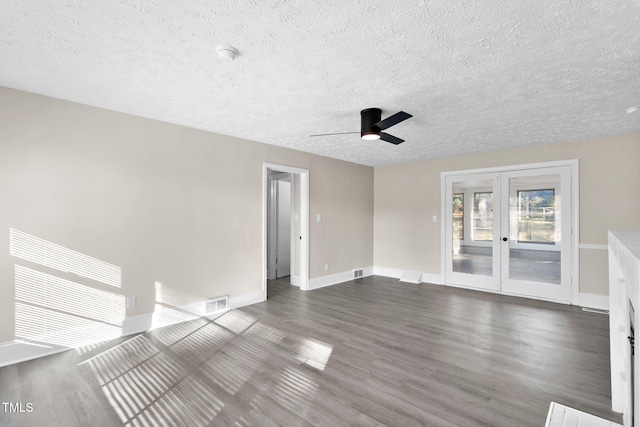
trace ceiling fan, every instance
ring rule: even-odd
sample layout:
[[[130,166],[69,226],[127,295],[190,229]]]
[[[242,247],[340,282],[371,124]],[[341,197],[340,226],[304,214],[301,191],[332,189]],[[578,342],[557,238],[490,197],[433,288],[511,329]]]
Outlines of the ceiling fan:
[[[369,140],[374,140],[379,139],[397,145],[405,141],[382,131],[412,117],[412,115],[405,112],[401,111],[381,121],[381,109],[377,108],[369,108],[361,111],[361,129],[360,133],[362,139]],[[311,137],[359,133],[357,132],[344,132],[340,133],[334,133],[310,135]]]

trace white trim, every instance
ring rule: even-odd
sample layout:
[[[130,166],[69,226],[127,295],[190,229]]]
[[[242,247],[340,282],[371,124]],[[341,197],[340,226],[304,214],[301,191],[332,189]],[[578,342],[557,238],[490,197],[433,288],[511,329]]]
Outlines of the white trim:
[[[575,159],[567,162],[570,166],[571,190],[572,198],[571,202],[572,206],[572,234],[571,238],[572,252],[572,304],[576,304],[575,301],[580,301],[580,253],[579,249],[580,235],[580,190],[579,185],[580,181],[579,160]]]
[[[525,295],[532,295],[537,298],[576,304],[577,298],[574,294],[573,277],[573,255],[578,247],[573,245],[572,230],[572,170],[571,166],[560,166],[560,167],[519,170],[501,173],[501,211],[507,215],[501,223],[500,237],[504,236],[515,240],[516,236],[514,232],[517,227],[511,221],[511,206],[517,194],[517,190],[524,188],[531,189],[528,185],[513,185],[512,180],[527,177],[544,177],[553,176],[557,184],[541,184],[541,188],[551,188],[556,196],[560,196],[566,203],[562,203],[562,214],[555,216],[555,230],[561,230],[564,244],[558,245],[562,248],[559,253],[561,261],[559,266],[561,271],[560,282],[554,286],[547,283],[530,280],[513,278],[510,273],[510,244],[503,242],[499,251],[501,257],[500,268],[500,289],[506,293],[511,293]]]
[[[328,286],[330,286],[348,281],[353,279],[353,271],[348,271],[346,272],[338,273],[330,275],[310,279],[309,284],[309,290],[313,290]]]
[[[545,425],[543,427],[559,427],[580,426],[603,427],[623,427],[622,425],[607,420],[554,402],[551,402]]]
[[[15,340],[10,342],[0,343],[0,367],[6,366],[54,354],[73,349],[73,348],[47,343],[31,342],[24,340]],[[121,336],[126,336],[146,332],[152,328],[154,312],[125,317],[122,323],[122,328]],[[229,305],[231,309],[235,309],[264,301],[264,294],[262,289],[229,296]],[[192,313],[196,313],[201,305],[204,309],[204,303],[209,299],[174,308],[177,310]],[[161,325],[162,327],[191,320],[186,317],[172,317],[176,320],[171,323],[171,317],[167,317],[168,322]],[[200,317],[194,314],[193,319]]]
[[[127,336],[129,335],[141,333],[151,329],[153,321],[153,313],[144,313],[139,315],[127,316],[122,323],[122,336]]]
[[[446,264],[447,260],[446,256],[447,252],[447,225],[448,221],[446,215],[448,203],[446,200],[447,188],[446,176],[441,172],[441,198],[440,235],[441,239],[440,262],[440,273],[442,284],[446,284]]]
[[[444,286],[456,288],[466,289],[469,290],[482,292],[496,294],[500,294],[500,293],[493,289],[480,288],[462,284],[450,283],[444,283]],[[517,296],[523,297],[525,296],[518,295],[514,295]],[[526,297],[524,298],[528,298],[532,299],[534,298]],[[504,295],[506,294],[501,294]]]
[[[444,285],[444,281],[442,276],[439,274],[435,274],[422,272],[422,283],[432,284],[437,285]]]
[[[492,269],[493,273],[489,275],[474,275],[454,271],[452,260],[454,250],[453,245],[452,208],[452,203],[446,202],[445,207],[445,213],[443,217],[445,225],[445,233],[442,237],[445,247],[441,257],[445,262],[445,270],[443,274],[447,282],[464,284],[470,286],[494,290],[499,288],[500,282],[500,251],[502,243],[495,228],[493,240],[487,243],[492,249],[492,253],[498,255],[491,258]],[[494,195],[494,201],[500,200],[501,187],[500,172],[469,175],[459,174],[445,177],[445,200],[452,200],[454,183],[468,180],[481,180],[487,183],[481,187],[492,191]],[[498,227],[500,224],[502,208],[495,208],[493,212],[493,223]],[[465,215],[465,221],[469,226],[468,230],[473,228],[470,223],[471,215]],[[474,204],[465,198],[465,206],[467,211]],[[469,233],[466,232],[468,238]]]
[[[300,248],[300,279],[299,286],[301,290],[309,290],[309,180],[309,170],[300,168],[263,162],[263,168],[262,201],[263,202],[262,213],[262,284],[263,300],[267,299],[267,210],[268,170],[274,170],[287,173],[300,175],[300,234],[302,241]]]
[[[401,282],[411,283],[415,284],[419,284],[422,283],[422,272],[420,271],[408,270],[404,270],[400,279]]]
[[[558,167],[565,166],[571,166],[578,164],[578,159],[570,159],[568,160],[564,160],[544,162],[511,165],[491,167],[476,169],[471,169],[452,171],[441,172],[441,176],[450,176],[483,173],[495,173],[515,171],[526,169],[537,169]]]
[[[266,299],[262,290],[255,291],[251,291],[239,294],[229,296],[229,304],[231,309],[235,309],[265,301]]]
[[[301,278],[297,275],[291,275],[290,278],[290,284],[294,286],[300,287]]]
[[[373,274],[377,276],[380,276],[393,278],[400,279],[404,270],[400,269],[382,267],[378,266],[374,266],[373,269]]]
[[[373,266],[371,275],[373,275],[398,279],[402,279],[401,278],[405,270],[399,269],[376,266]],[[428,273],[422,272],[421,283],[433,284],[438,285],[444,285],[443,275],[438,274]]]
[[[534,169],[570,166],[572,205],[572,235],[570,240],[572,249],[571,272],[572,278],[571,303],[577,305],[580,300],[580,255],[579,232],[580,216],[579,159],[564,160],[524,164],[501,166],[485,168],[454,171],[441,172],[441,275],[443,279],[443,283],[447,283],[446,270],[446,226],[447,222],[446,213],[446,177],[451,176],[484,173],[497,173],[522,170],[523,169]]]
[[[607,251],[608,249],[608,245],[604,244],[592,244],[580,243],[578,246],[579,249],[599,250],[602,250]]]
[[[493,289],[479,288],[474,287],[469,285],[456,284],[450,283],[446,283],[445,286],[458,288],[494,294],[498,295],[502,295],[528,299],[532,300],[543,301],[561,304],[566,305],[571,305],[571,303],[567,301],[558,300],[547,298],[538,297],[513,293],[505,292],[499,292]]]
[[[309,290],[313,290],[342,283],[353,280],[353,270],[343,272],[334,274],[310,279],[309,284]],[[375,267],[367,267],[363,269],[363,277],[367,277],[372,275]]]
[[[374,275],[374,267],[372,266],[367,267],[363,268],[363,276],[361,277],[366,277]]]
[[[594,294],[586,293],[579,293],[579,299],[575,305],[583,307],[592,308],[603,310],[609,310],[609,296],[605,295]]]
[[[605,295],[592,294],[588,293],[579,293],[578,298],[570,303],[565,301],[541,298],[517,294],[507,293],[501,293],[488,289],[476,288],[469,286],[447,283],[446,286],[470,290],[517,297],[550,302],[566,305],[573,305],[581,307],[598,309],[601,310],[609,310],[609,297]]]
[[[26,341],[14,341],[10,342],[0,343],[0,367],[2,367],[30,360],[41,357],[48,356],[69,350],[69,348],[50,344],[45,345],[36,343],[30,343]]]

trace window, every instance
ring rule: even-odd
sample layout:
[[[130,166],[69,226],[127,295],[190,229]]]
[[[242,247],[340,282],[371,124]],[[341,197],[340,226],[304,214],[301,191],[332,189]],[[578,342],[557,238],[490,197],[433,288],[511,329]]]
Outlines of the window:
[[[538,190],[518,191],[518,234],[517,239],[518,243],[551,244],[556,243],[555,220],[555,195],[554,189],[544,189]]]
[[[493,192],[474,192],[474,199],[473,222],[473,241],[493,241]]]
[[[458,193],[453,195],[453,238],[459,240],[464,240],[464,193]]]

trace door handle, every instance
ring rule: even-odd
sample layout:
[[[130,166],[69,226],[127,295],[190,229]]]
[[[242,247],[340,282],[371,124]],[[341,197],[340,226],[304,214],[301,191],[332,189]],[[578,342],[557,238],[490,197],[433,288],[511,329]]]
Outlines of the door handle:
[[[508,238],[507,237],[503,237],[502,239],[504,242],[508,241]]]

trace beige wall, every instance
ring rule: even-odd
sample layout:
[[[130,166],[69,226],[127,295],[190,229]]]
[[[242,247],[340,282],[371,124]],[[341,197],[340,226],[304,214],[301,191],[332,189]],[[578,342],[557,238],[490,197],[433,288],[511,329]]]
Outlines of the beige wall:
[[[637,186],[640,181],[640,134],[374,168],[367,167],[291,150],[136,117],[0,87],[0,248],[6,248],[0,255],[0,343],[14,339],[14,265],[18,264],[43,270],[72,281],[79,279],[70,273],[55,272],[8,255],[10,227],[122,267],[123,283],[119,293],[138,296],[138,308],[127,311],[129,316],[154,311],[154,282],[203,298],[260,290],[262,274],[262,162],[310,169],[310,278],[371,266],[416,270],[440,274],[440,222],[432,223],[431,216],[440,214],[440,172],[567,159],[580,159],[580,243],[606,245],[608,229],[637,229],[637,213],[640,209]],[[580,291],[606,295],[606,251],[581,249]],[[109,286],[95,283],[97,289]],[[323,221],[315,221],[319,212]]]
[[[381,267],[414,270],[440,275],[441,263],[441,223],[441,191],[440,176],[441,172],[570,159],[580,159],[580,243],[606,245],[608,229],[638,229],[638,213],[640,209],[640,197],[637,189],[640,184],[640,135],[631,135],[578,142],[548,145],[523,149],[487,153],[470,156],[433,160],[375,168],[374,212],[374,265]],[[580,292],[607,295],[607,252],[595,249],[580,249]],[[438,215],[439,223],[432,223],[432,215]]]
[[[373,265],[373,168],[235,138],[192,129],[4,88],[0,89],[0,249],[0,342],[13,340],[14,312],[14,264],[34,265],[9,255],[9,229],[13,228],[121,267],[122,271],[122,294],[138,296],[138,306],[126,314],[132,315],[154,311],[154,282],[203,298],[258,290],[262,288],[262,208],[263,162],[310,169],[310,213],[323,212],[323,222],[310,222],[310,278]],[[74,275],[46,270],[68,280],[78,280]],[[326,262],[331,266],[327,273],[323,267]],[[97,288],[109,287],[95,282]]]
[[[348,271],[354,268],[365,268],[373,265],[373,169],[361,168],[353,171],[349,163],[337,162],[327,158],[315,156],[311,162],[310,180],[314,181],[310,193],[315,195],[310,201],[310,276],[315,277]],[[362,189],[371,186],[371,194],[363,194]],[[360,260],[360,266],[346,260]],[[321,222],[317,221],[317,213],[321,213]],[[329,265],[328,271],[323,270],[325,263]],[[330,252],[323,248],[332,248]],[[333,203],[325,203],[329,199]]]

